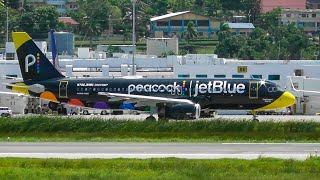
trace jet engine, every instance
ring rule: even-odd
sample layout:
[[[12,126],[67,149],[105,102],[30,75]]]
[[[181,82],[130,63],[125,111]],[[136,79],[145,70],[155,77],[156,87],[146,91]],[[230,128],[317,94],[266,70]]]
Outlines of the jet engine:
[[[201,110],[201,106],[198,104],[179,104],[168,107],[165,107],[165,116],[166,118],[179,119],[198,119],[200,116]]]

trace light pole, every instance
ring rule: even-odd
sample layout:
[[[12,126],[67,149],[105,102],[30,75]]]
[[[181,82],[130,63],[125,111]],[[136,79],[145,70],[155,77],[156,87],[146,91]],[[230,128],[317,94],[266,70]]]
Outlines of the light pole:
[[[6,4],[6,42],[10,41],[9,40],[9,31],[8,33],[9,29],[9,15],[8,8],[8,4]]]
[[[136,42],[135,35],[135,7],[137,0],[131,0],[131,1],[133,5],[132,14],[133,25],[132,29],[133,27],[132,32],[132,49],[133,47],[132,54],[132,75],[133,77],[136,73],[135,72],[135,40]]]

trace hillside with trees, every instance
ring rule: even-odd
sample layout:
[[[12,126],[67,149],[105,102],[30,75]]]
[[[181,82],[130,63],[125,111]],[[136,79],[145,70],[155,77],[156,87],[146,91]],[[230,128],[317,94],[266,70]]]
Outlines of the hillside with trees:
[[[137,39],[149,37],[150,31],[150,18],[156,16],[163,15],[172,12],[185,11],[190,10],[202,15],[211,16],[220,19],[221,23],[220,29],[217,33],[218,41],[211,41],[197,40],[197,33],[193,31],[195,25],[191,24],[181,42],[182,52],[198,52],[196,48],[200,51],[202,49],[208,48],[207,53],[216,53],[221,57],[229,58],[252,59],[314,59],[318,58],[318,40],[313,40],[309,38],[298,28],[292,25],[281,25],[278,18],[282,10],[278,9],[262,14],[260,5],[261,0],[138,0],[136,4],[136,23]],[[79,23],[78,27],[70,29],[76,34],[76,40],[85,40],[90,41],[90,46],[103,35],[108,34],[112,26],[113,34],[118,34],[123,36],[123,41],[127,41],[131,39],[132,29],[132,4],[131,0],[78,0],[78,9],[66,12],[65,16],[70,16]],[[58,20],[59,15],[54,7],[46,6],[34,6],[26,1],[23,7],[19,4],[19,0],[0,0],[0,44],[4,44],[6,33],[6,6],[8,6],[9,14],[9,31],[27,31],[34,39],[46,39],[48,30],[51,29],[56,29],[57,31],[70,30],[67,24],[59,23]],[[232,22],[232,15],[240,15],[246,17],[245,22],[252,22],[256,28],[251,34],[249,38],[232,35],[229,31],[227,26],[224,22]]]

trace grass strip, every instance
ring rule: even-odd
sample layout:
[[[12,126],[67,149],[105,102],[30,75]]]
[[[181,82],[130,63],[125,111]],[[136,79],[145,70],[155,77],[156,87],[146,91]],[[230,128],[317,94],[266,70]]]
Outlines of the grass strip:
[[[171,158],[161,159],[112,159],[108,160],[96,159],[80,159],[76,160],[58,159],[39,159],[17,158],[0,158],[0,175],[1,179],[92,179],[215,179],[292,179],[318,179],[320,174],[320,158],[311,158],[304,161],[284,160],[268,158],[264,158],[253,160],[227,159],[209,160],[192,160]]]
[[[37,117],[15,118],[0,118],[0,141],[7,141],[9,136],[11,141],[28,141],[32,142],[55,141],[95,141],[99,142],[116,141],[122,142],[126,141],[139,142],[319,142],[320,138],[320,123],[311,121],[296,121],[276,122],[268,121],[258,123],[246,120],[240,121],[235,121],[223,119],[219,119],[210,121],[180,121],[158,122],[152,122],[124,120],[82,119],[69,118],[65,117],[49,117],[35,116]]]

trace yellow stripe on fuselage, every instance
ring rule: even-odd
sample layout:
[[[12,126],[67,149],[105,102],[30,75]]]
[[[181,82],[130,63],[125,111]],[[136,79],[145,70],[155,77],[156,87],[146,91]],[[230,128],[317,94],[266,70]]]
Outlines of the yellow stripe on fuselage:
[[[295,102],[295,98],[292,94],[288,92],[284,92],[279,98],[267,105],[261,108],[255,109],[256,110],[266,110],[279,109],[287,107],[293,105]]]
[[[14,32],[13,31],[12,36],[15,46],[16,50],[22,45],[26,42],[30,40],[31,40],[31,38],[27,33],[23,32]]]

